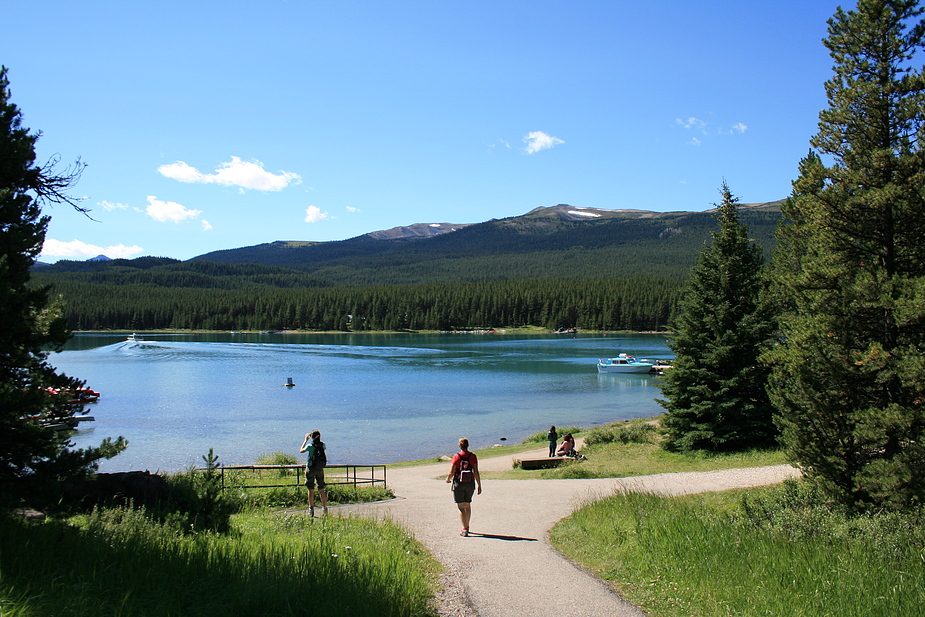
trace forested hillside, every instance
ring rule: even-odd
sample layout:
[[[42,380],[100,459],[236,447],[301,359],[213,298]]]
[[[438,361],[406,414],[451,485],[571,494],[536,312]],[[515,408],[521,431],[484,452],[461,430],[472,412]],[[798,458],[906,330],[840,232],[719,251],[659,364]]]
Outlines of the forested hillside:
[[[108,261],[80,262],[64,261],[34,269],[34,275],[44,280],[57,282],[87,283],[118,286],[137,285],[164,288],[178,287],[185,288],[218,289],[296,288],[325,286],[329,283],[296,270],[250,264],[229,264],[201,261],[182,262],[174,259],[144,257],[132,260],[118,259]]]
[[[695,258],[717,225],[712,213],[613,211],[558,206],[538,209],[523,216],[466,226],[433,236],[367,235],[339,242],[281,242],[213,253],[186,262],[165,258],[77,262],[64,261],[34,268],[35,284],[48,284],[65,299],[65,312],[73,329],[348,330],[443,330],[527,326],[605,330],[663,330],[674,315],[681,291]],[[750,225],[750,235],[769,254],[779,213],[777,203],[742,208],[742,219]]]
[[[445,330],[497,328],[534,325],[551,329],[572,328],[599,330],[663,330],[676,310],[682,280],[637,278],[601,281],[497,281],[481,283],[446,283],[399,286],[315,288],[228,287],[222,288],[168,287],[140,284],[117,285],[57,280],[53,289],[67,300],[65,312],[75,330],[121,329],[132,330],[165,329],[245,330]]]

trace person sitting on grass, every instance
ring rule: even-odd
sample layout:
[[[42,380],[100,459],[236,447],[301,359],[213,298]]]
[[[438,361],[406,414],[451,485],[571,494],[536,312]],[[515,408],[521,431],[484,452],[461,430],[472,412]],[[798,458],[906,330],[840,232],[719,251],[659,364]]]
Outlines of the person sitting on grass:
[[[571,456],[574,451],[575,445],[574,438],[570,432],[564,435],[562,444],[559,447],[556,452],[556,456]]]

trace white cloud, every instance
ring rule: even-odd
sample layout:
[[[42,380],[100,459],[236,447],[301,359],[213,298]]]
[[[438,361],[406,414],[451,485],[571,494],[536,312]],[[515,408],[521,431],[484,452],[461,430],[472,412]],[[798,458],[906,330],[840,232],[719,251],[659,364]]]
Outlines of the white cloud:
[[[187,209],[179,203],[159,200],[154,196],[148,196],[147,200],[149,204],[145,211],[147,215],[160,222],[171,222],[178,223],[184,220],[197,218],[202,212],[199,210]]]
[[[231,161],[223,163],[211,174],[205,174],[200,172],[195,168],[182,161],[158,167],[158,171],[165,177],[188,183],[209,183],[255,190],[268,191],[279,191],[285,188],[290,184],[297,184],[301,182],[300,176],[292,172],[281,172],[277,174],[266,171],[260,161],[242,161],[238,156],[232,156]]]
[[[201,182],[207,182],[204,176],[199,171],[182,161],[179,161],[175,163],[158,167],[158,172],[164,176],[182,182],[192,183]]]
[[[541,131],[533,131],[523,138],[523,142],[528,145],[524,148],[526,153],[533,154],[542,150],[551,148],[557,145],[565,143],[564,140],[549,135]]]
[[[203,230],[204,231],[208,231],[213,229],[212,225],[206,220],[202,218],[201,222]]]
[[[350,213],[357,213],[361,211],[360,209],[352,206],[346,206],[345,209]]]
[[[306,215],[304,221],[308,223],[316,223],[322,221],[328,217],[328,212],[323,212],[317,207],[311,204],[306,210]]]
[[[695,137],[690,140],[691,141],[685,142],[689,145],[695,146],[699,146],[702,144],[701,140],[700,140]]]
[[[698,130],[706,134],[706,128],[707,124],[706,122],[695,117],[690,117],[686,120],[680,119],[676,119],[676,123],[686,129],[691,129]]]
[[[742,134],[748,130],[748,126],[741,122],[734,124],[728,129],[722,127],[716,128],[711,127],[706,121],[693,117],[685,119],[676,118],[677,125],[686,129],[698,131],[704,135],[723,135]],[[695,139],[697,143],[693,145],[699,145],[699,141]]]
[[[113,259],[122,258],[131,258],[143,252],[142,246],[126,246],[122,244],[105,247],[96,246],[77,240],[66,242],[50,239],[46,239],[41,253],[42,257],[73,258],[91,258],[102,254]]]
[[[117,203],[113,203],[103,200],[105,201],[101,201],[99,205],[102,206],[105,211],[121,210],[125,210],[129,208],[129,206],[125,204]]]

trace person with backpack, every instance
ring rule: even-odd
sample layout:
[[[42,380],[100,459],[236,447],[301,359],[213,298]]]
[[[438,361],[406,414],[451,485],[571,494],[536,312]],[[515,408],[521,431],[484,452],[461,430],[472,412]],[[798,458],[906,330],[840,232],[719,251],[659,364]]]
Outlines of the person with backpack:
[[[324,470],[327,461],[326,456],[326,446],[321,440],[320,431],[314,430],[310,434],[306,434],[305,439],[300,449],[300,453],[308,452],[306,468],[306,477],[305,484],[308,490],[308,510],[309,516],[314,516],[315,486],[317,484],[323,514],[327,514],[327,497],[325,489]]]
[[[455,501],[459,510],[462,527],[460,535],[464,537],[468,537],[471,514],[471,502],[474,494],[481,494],[482,490],[476,455],[468,450],[469,443],[467,438],[461,438],[458,443],[460,450],[452,459],[451,468],[446,479],[446,483],[451,483]]]

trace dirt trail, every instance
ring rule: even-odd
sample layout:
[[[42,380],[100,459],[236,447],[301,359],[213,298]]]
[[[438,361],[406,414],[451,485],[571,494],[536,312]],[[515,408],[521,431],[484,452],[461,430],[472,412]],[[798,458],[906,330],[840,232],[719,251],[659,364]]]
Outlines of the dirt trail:
[[[483,480],[483,492],[473,499],[470,537],[459,537],[459,517],[449,486],[444,481],[450,464],[432,465],[388,470],[388,481],[397,498],[386,502],[338,507],[337,512],[390,518],[410,530],[446,568],[440,600],[442,616],[519,617],[559,617],[564,614],[580,617],[606,617],[643,616],[642,612],[619,597],[600,580],[572,564],[551,548],[546,532],[585,501],[602,497],[621,489],[677,495],[772,484],[799,473],[789,465],[708,472],[675,473],[620,479],[526,480]],[[545,457],[544,448],[529,453],[480,459],[480,470],[510,470],[513,458]]]

